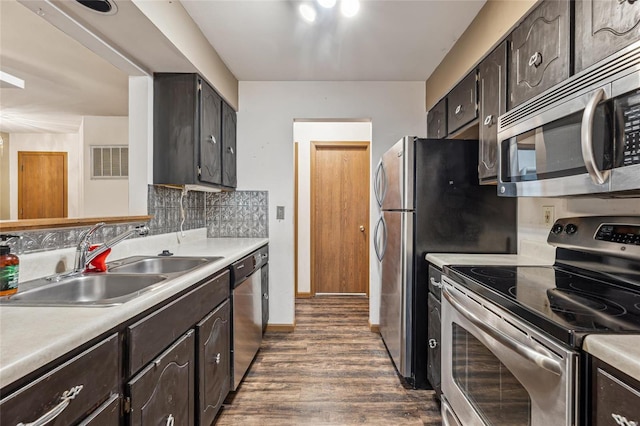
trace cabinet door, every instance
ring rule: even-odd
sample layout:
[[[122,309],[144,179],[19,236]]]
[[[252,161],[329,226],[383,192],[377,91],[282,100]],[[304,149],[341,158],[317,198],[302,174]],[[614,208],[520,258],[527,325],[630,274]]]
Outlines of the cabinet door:
[[[230,388],[231,370],[230,325],[230,304],[228,299],[196,326],[198,361],[198,389],[199,393],[198,408],[198,425],[210,426],[228,393]]]
[[[222,185],[235,188],[237,186],[236,167],[236,112],[225,102],[223,102],[222,109],[222,167]]]
[[[575,27],[576,31],[575,42],[575,70],[578,72],[634,42],[640,40],[640,3],[632,0],[577,0],[575,6]]]
[[[80,354],[19,390],[0,400],[0,425],[40,424],[37,420],[58,413],[46,424],[53,425],[66,425],[75,424],[108,398],[112,391],[116,390],[119,382],[119,352],[117,335],[114,335]]]
[[[446,118],[446,97],[440,101],[428,112],[427,121],[427,137],[434,139],[440,139],[446,137],[447,133]]]
[[[209,84],[200,79],[201,86],[200,101],[200,151],[199,180],[207,183],[218,184],[222,184],[221,163],[221,136],[222,100]]]
[[[640,383],[596,358],[592,358],[592,374],[591,405],[592,411],[591,416],[594,426],[617,425],[629,425],[640,424]]]
[[[459,129],[473,120],[477,117],[477,75],[475,70],[467,76],[451,91],[447,97],[447,129],[449,134]]]
[[[427,377],[437,394],[441,395],[441,348],[440,344],[441,340],[441,303],[430,293],[428,297],[428,310],[429,314],[428,325],[428,362]]]
[[[479,64],[479,115],[480,119],[479,128],[479,180],[481,184],[497,182],[498,161],[497,154],[497,129],[498,117],[506,112],[506,65],[507,57],[506,42],[505,41]]]
[[[263,333],[265,332],[268,324],[269,316],[269,265],[267,264],[261,268],[262,302],[262,329]]]
[[[509,89],[510,93],[508,107],[512,108],[544,91],[554,85],[569,77],[570,73],[570,9],[569,0],[546,0],[537,7],[511,34],[511,56],[509,74]]]
[[[127,392],[129,396],[131,406],[129,416],[129,425],[194,425],[194,372],[195,368],[194,357],[194,333],[191,329],[144,369],[127,384]]]

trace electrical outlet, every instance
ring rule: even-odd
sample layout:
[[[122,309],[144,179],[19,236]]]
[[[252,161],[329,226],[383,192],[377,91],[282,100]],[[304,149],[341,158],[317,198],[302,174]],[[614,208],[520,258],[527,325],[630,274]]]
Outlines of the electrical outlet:
[[[553,224],[555,219],[554,216],[554,206],[544,206],[542,207],[543,211],[543,222],[545,225],[549,225],[549,226]]]

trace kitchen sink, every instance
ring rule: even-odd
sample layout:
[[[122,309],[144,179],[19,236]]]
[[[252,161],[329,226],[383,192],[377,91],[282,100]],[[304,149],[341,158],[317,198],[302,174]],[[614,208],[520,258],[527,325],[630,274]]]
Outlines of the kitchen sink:
[[[89,273],[63,278],[59,282],[44,278],[28,282],[28,288],[11,296],[0,298],[0,304],[4,305],[25,306],[110,306],[124,303],[162,284],[170,278],[166,275],[156,274],[124,274]]]
[[[155,257],[136,256],[116,261],[108,264],[108,273],[162,274],[169,274],[173,273],[186,272],[214,261],[222,259],[224,257],[180,257],[176,256],[168,257]]]

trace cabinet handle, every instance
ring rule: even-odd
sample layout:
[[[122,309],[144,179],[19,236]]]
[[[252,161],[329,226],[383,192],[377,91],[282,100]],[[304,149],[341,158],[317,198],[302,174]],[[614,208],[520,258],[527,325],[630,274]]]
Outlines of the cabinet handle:
[[[170,414],[167,419],[166,426],[174,426],[175,419],[172,414]]]
[[[627,420],[626,417],[623,416],[615,413],[611,413],[611,416],[618,425],[623,426],[638,426],[638,422],[634,421]]]
[[[70,403],[80,392],[83,388],[83,385],[79,385],[73,387],[68,390],[63,392],[59,404],[41,417],[35,421],[30,423],[18,423],[18,426],[43,426],[51,422],[57,417],[68,407]]]
[[[537,68],[542,62],[542,54],[539,52],[535,52],[530,58],[528,64],[530,67],[533,66]]]
[[[221,358],[221,353],[217,353],[215,358],[215,362],[216,364],[220,364]]]
[[[233,155],[234,154],[234,150],[233,147],[228,147],[228,151],[231,152],[229,153]]]
[[[438,345],[438,343],[436,339],[429,339],[428,342],[429,348],[433,349],[437,347]]]
[[[264,299],[267,300],[269,299],[269,297],[268,293],[264,293],[263,296]]]
[[[442,288],[443,286],[441,282],[437,282],[432,276],[430,279],[430,283],[437,288]]]
[[[455,110],[455,114],[457,115],[461,113],[462,111],[462,105],[458,105]]]
[[[212,144],[216,144],[217,142],[215,137],[213,136],[215,135],[210,135],[209,138],[209,142],[214,143]]]
[[[246,266],[243,264],[241,264],[237,266],[236,269],[239,270],[244,268]]]
[[[493,117],[492,115],[488,115],[485,119],[483,123],[486,126],[491,126],[491,125],[493,121]]]

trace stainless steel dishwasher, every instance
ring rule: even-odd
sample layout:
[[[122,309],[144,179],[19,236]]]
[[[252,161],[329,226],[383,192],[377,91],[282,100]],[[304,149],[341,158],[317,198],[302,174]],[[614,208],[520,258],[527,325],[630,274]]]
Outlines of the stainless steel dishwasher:
[[[233,381],[232,391],[236,390],[259,349],[262,339],[262,301],[261,268],[263,261],[263,252],[267,247],[263,248],[236,262],[232,266],[233,275],[232,288],[233,310],[233,369],[232,373]]]

